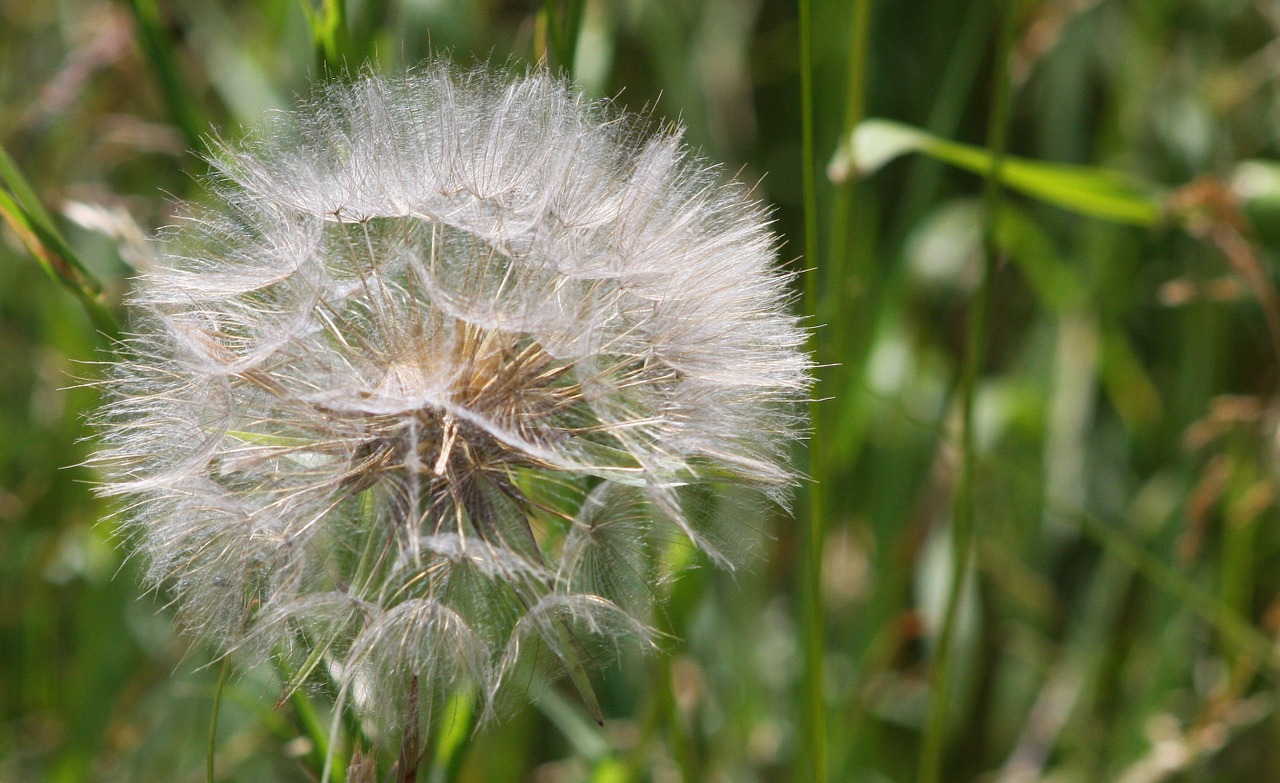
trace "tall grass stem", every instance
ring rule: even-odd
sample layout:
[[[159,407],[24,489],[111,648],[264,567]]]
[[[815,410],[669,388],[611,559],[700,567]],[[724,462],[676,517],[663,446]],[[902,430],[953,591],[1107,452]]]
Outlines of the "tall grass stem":
[[[987,145],[993,157],[984,185],[983,266],[980,282],[971,305],[959,392],[961,419],[961,464],[952,510],[952,564],[945,611],[935,650],[930,679],[930,694],[918,780],[922,783],[939,783],[945,751],[956,657],[955,640],[960,605],[969,574],[977,531],[974,497],[974,484],[977,459],[974,432],[975,396],[985,354],[991,302],[991,290],[999,253],[996,233],[997,217],[1003,192],[1001,170],[1007,143],[1011,83],[1008,69],[1017,23],[1017,0],[1003,0],[1002,19],[993,68],[993,101],[990,108]]]
[[[821,573],[825,527],[826,500],[823,428],[817,402],[811,408],[813,431],[809,446],[811,480],[808,485],[808,522],[802,526],[800,573],[801,620],[803,644],[802,695],[799,700],[801,740],[795,771],[797,780],[815,783],[826,783],[828,776],[825,707],[823,692],[823,659],[824,639],[821,597]],[[816,319],[824,280],[818,258],[818,232],[815,158],[812,44],[812,0],[799,0],[799,44],[800,52],[804,226],[804,251],[808,268],[804,299],[807,312]],[[826,359],[819,355],[817,337],[811,336],[814,356],[820,366]],[[822,397],[820,372],[817,399]]]

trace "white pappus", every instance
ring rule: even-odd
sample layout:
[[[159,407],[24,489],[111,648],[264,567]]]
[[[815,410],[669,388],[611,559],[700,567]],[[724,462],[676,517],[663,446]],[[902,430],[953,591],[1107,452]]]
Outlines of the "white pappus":
[[[805,426],[800,404],[810,392],[811,367],[766,209],[689,152],[676,129],[650,129],[540,71],[516,77],[430,64],[400,77],[367,76],[324,88],[297,111],[272,117],[242,142],[216,144],[213,202],[164,235],[158,265],[138,280],[131,298],[132,330],[103,386],[109,399],[97,417],[102,494],[123,497],[120,526],[146,560],[149,583],[169,590],[183,626],[221,651],[277,661],[292,687],[323,679],[381,735],[417,729],[443,694],[469,687],[491,708],[511,683],[547,666],[566,672],[599,719],[585,671],[594,657],[624,644],[652,644],[647,614],[664,576],[662,546],[683,536],[723,565],[733,565],[733,527],[709,525],[687,500],[691,486],[736,486],[784,504],[796,477],[787,454]]]

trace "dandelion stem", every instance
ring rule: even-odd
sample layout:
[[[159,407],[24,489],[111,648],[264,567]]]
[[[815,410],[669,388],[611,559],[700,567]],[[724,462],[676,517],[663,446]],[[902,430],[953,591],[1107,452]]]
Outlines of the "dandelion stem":
[[[1017,19],[1017,0],[1002,2],[1003,18],[994,66],[994,97],[989,116],[988,144],[993,162],[985,182],[984,195],[984,229],[982,277],[970,309],[965,360],[959,387],[961,416],[961,465],[952,512],[952,561],[949,589],[942,625],[937,641],[930,685],[931,692],[918,779],[921,783],[936,783],[940,778],[950,706],[955,653],[955,636],[960,603],[970,569],[977,524],[974,506],[973,487],[976,465],[974,430],[974,409],[975,393],[984,357],[989,315],[991,288],[998,256],[995,226],[1002,193],[1000,174],[1006,148],[1010,93],[1008,65]]]
[[[855,177],[834,184],[828,232],[829,242],[825,258],[823,297],[814,312],[826,333],[824,337],[833,366],[827,370],[828,389],[850,389],[849,379],[863,376],[878,322],[881,283],[874,255],[874,227],[865,183]],[[850,12],[850,44],[848,56],[844,114],[839,145],[847,146],[856,127],[865,119],[872,0],[854,0]],[[824,454],[826,476],[841,476],[854,464],[865,441],[866,428],[852,423],[863,418],[865,399],[859,395],[846,395],[828,415],[831,447]]]

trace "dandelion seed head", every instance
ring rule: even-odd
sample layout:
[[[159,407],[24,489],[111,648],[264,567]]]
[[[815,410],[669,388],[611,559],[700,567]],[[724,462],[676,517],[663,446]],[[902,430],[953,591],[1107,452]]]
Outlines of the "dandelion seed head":
[[[809,394],[810,366],[765,209],[686,149],[676,128],[650,132],[644,122],[587,99],[545,72],[514,78],[435,65],[395,78],[371,76],[325,88],[297,111],[271,117],[244,141],[216,143],[213,201],[163,236],[163,258],[137,284],[131,300],[134,328],[105,387],[110,399],[98,417],[103,494],[122,497],[122,528],[145,558],[149,583],[169,588],[183,625],[221,650],[280,659],[294,686],[328,676],[343,699],[389,732],[408,719],[388,705],[412,683],[425,697],[467,686],[495,705],[534,669],[558,668],[582,688],[584,669],[616,649],[653,643],[645,621],[662,581],[660,548],[680,536],[731,566],[734,534],[690,512],[687,493],[699,484],[728,484],[783,503],[795,478],[786,454],[804,426],[798,403]]]

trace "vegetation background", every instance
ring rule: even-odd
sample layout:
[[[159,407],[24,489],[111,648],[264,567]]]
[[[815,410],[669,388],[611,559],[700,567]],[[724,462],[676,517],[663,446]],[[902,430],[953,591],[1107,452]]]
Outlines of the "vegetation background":
[[[0,0],[0,383],[0,781],[202,781],[219,668],[170,630],[162,595],[138,595],[136,574],[83,467],[95,391],[75,386],[105,358],[128,279],[148,258],[142,238],[171,221],[176,199],[201,199],[205,134],[235,136],[268,110],[287,107],[318,77],[369,61],[389,69],[436,56],[517,66],[545,58],[591,93],[685,125],[689,142],[773,204],[787,262],[801,268],[822,374],[799,513],[760,522],[770,535],[752,566],[737,574],[695,567],[674,588],[662,626],[674,636],[667,654],[600,675],[606,725],[598,729],[570,694],[553,691],[511,720],[468,738],[464,716],[440,729],[431,781],[1124,781],[1280,780],[1280,519],[1277,514],[1280,182],[1280,4],[1266,0],[914,0],[547,0],[263,0]],[[224,689],[214,758],[217,781],[316,780],[323,699],[276,704],[269,674],[237,674]],[[867,118],[888,118],[935,134],[927,137]]]

